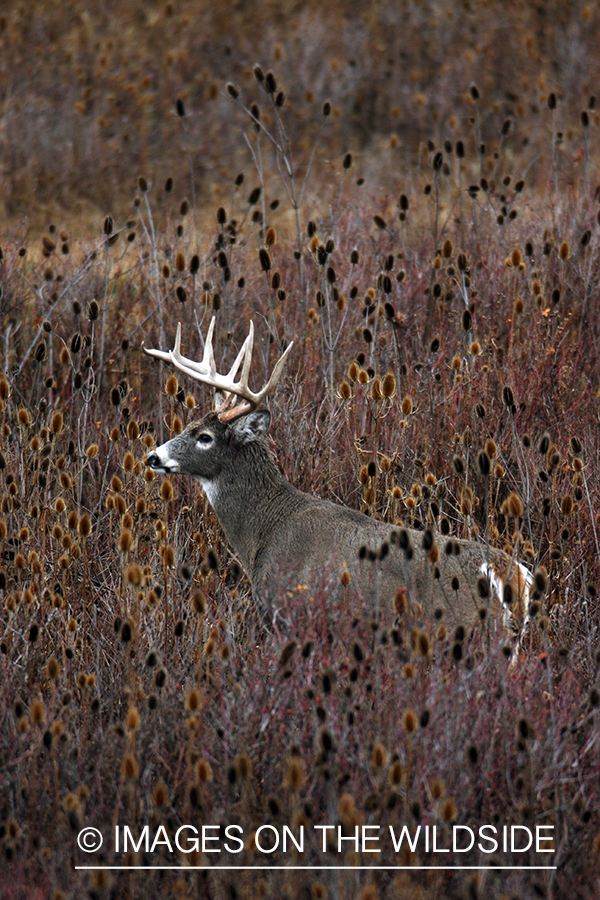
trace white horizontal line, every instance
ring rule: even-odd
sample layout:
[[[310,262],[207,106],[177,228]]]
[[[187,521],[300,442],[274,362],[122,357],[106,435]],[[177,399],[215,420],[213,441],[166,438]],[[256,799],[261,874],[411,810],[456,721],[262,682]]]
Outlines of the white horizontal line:
[[[167,865],[147,866],[112,866],[89,865],[85,866],[75,866],[75,870],[179,870],[183,871],[200,870],[220,871],[243,870],[305,870],[309,871],[374,870],[425,870],[429,871],[442,870],[450,871],[459,870],[483,870],[487,871],[510,870],[556,870],[557,866],[442,866],[351,866],[303,866],[291,865],[281,866],[265,865],[233,866],[171,866]]]

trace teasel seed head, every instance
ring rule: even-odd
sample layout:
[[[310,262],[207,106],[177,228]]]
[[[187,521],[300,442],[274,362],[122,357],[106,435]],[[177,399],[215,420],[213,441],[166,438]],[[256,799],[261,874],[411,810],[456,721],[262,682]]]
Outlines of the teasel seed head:
[[[488,599],[491,595],[490,583],[488,578],[484,574],[477,579],[477,589],[479,596],[482,600]]]
[[[40,727],[44,725],[46,721],[46,711],[43,703],[41,699],[37,698],[32,702],[30,709],[30,720],[31,724]]]
[[[560,452],[557,447],[556,448],[553,443],[549,448],[546,457],[546,463],[549,472],[554,472],[560,466],[561,458]]]
[[[489,459],[492,460],[496,458],[498,453],[496,444],[493,439],[489,438],[485,442],[484,450]]]
[[[161,548],[161,557],[165,566],[169,568],[173,567],[175,563],[175,553],[174,549],[172,545],[167,545]]]
[[[384,398],[389,399],[393,398],[396,392],[396,380],[394,374],[389,370],[381,381],[381,391]]]
[[[295,640],[288,640],[280,652],[278,664],[280,668],[285,667],[294,654],[297,647],[297,644]]]
[[[465,467],[463,459],[458,455],[454,455],[452,462],[453,467],[457,475],[461,476],[464,475]]]
[[[371,386],[371,398],[375,401],[379,401],[383,399],[383,393],[381,387],[381,380],[379,376],[375,376],[372,381]]]
[[[154,806],[158,808],[163,808],[167,806],[169,802],[169,792],[165,782],[161,779],[159,779],[152,792],[152,801]]]
[[[394,759],[391,764],[389,772],[389,781],[391,785],[396,786],[400,786],[402,782],[403,776],[403,768],[401,763],[399,759]]]
[[[126,572],[126,579],[127,583],[134,587],[141,585],[143,578],[141,567],[136,563],[132,563],[128,568]]]
[[[173,500],[174,495],[174,491],[172,482],[168,479],[164,479],[161,484],[161,498],[164,502],[168,502]]]
[[[503,514],[506,514],[514,518],[522,518],[524,514],[524,506],[520,497],[516,492],[512,492],[505,500],[502,506],[501,510]]]
[[[32,424],[32,419],[31,415],[28,410],[24,408],[20,408],[18,412],[18,421],[21,426],[28,427]]]
[[[515,247],[511,252],[510,261],[513,268],[518,268],[522,261],[522,255],[520,249]]]
[[[209,762],[203,758],[197,760],[195,767],[195,775],[198,783],[202,785],[211,782],[213,778],[213,771]]]
[[[542,566],[541,566],[535,570],[534,575],[534,581],[535,589],[538,593],[543,595],[546,591],[547,585],[547,573],[546,569]]]
[[[419,629],[415,629],[415,632],[413,636],[414,642],[414,647],[418,655],[425,658],[429,656],[431,648],[429,637],[427,633]]]
[[[191,712],[196,712],[200,711],[202,704],[201,694],[198,689],[192,688],[187,693],[185,701],[185,709]]]
[[[50,431],[54,434],[60,434],[63,429],[63,416],[61,412],[55,412],[50,422]]]
[[[139,729],[141,722],[141,718],[137,708],[133,706],[129,708],[126,718],[126,727],[129,732],[135,732]]]
[[[442,820],[448,822],[452,822],[456,821],[457,816],[458,812],[455,802],[452,798],[447,798],[442,805],[441,812],[441,816]]]
[[[403,415],[408,416],[412,414],[414,409],[412,397],[406,394],[402,401],[401,407]]]
[[[497,463],[494,467],[493,473],[494,477],[499,480],[503,478],[505,474],[505,470],[501,463]]]
[[[352,391],[350,386],[347,381],[343,381],[340,385],[338,391],[339,395],[342,400],[350,400],[352,397]]]
[[[453,255],[454,250],[452,242],[450,238],[446,238],[442,246],[441,254],[443,258],[448,259]]]
[[[582,444],[579,438],[575,434],[570,441],[570,447],[572,452],[575,456],[579,456],[582,452],[583,448]],[[573,462],[575,463],[575,459]]]
[[[304,784],[305,778],[305,767],[302,758],[296,754],[291,754],[287,761],[284,772],[283,781],[283,786],[290,794],[294,795],[298,793]]]
[[[129,450],[125,455],[123,459],[123,469],[127,472],[132,472],[135,467],[135,459],[132,453]]]
[[[382,455],[380,462],[380,468],[381,472],[386,473],[390,470],[391,466],[391,461],[388,456]]]
[[[388,753],[385,747],[380,742],[376,742],[372,747],[371,756],[371,764],[374,769],[380,770],[386,767],[388,762]]]
[[[416,732],[418,725],[418,719],[416,714],[413,709],[408,708],[404,713],[402,717],[402,728],[409,736]]]
[[[37,362],[42,363],[47,357],[47,346],[46,341],[42,339],[36,345],[34,351],[34,357]],[[63,348],[61,352],[61,361],[65,366],[70,361],[67,349]],[[67,357],[65,361],[63,354]]]
[[[547,432],[542,435],[538,444],[538,452],[542,455],[546,455],[549,449],[550,445],[550,436]]]
[[[573,498],[570,494],[566,494],[562,499],[561,504],[561,512],[563,516],[567,517],[573,512],[574,506]]]
[[[133,753],[127,752],[124,756],[121,769],[122,773],[127,780],[132,781],[136,781],[139,777],[139,766]]]
[[[23,734],[29,732],[29,721],[25,715],[22,715],[17,722],[17,730]]]
[[[486,477],[489,476],[490,470],[490,459],[487,453],[483,450],[478,453],[477,462],[478,468],[482,476]]]
[[[81,537],[86,538],[91,534],[92,527],[90,514],[86,513],[83,513],[79,520],[78,527],[78,532]]]
[[[516,407],[514,397],[512,389],[508,385],[503,388],[503,401],[508,410],[513,414],[516,412]]]
[[[121,532],[119,537],[118,548],[120,552],[125,553],[129,552],[133,546],[133,536],[132,532],[128,529],[124,528]]]

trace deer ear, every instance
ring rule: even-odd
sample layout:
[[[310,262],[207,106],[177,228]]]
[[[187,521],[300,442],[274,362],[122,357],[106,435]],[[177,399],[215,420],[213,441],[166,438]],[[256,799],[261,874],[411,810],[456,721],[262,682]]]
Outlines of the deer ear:
[[[225,397],[223,393],[219,391],[215,390],[214,395],[214,409],[218,412],[221,407],[225,402]]]
[[[268,430],[271,420],[271,415],[269,411],[265,409],[261,409],[252,412],[232,423],[232,427],[237,438],[240,442],[245,443],[256,440],[262,436]]]

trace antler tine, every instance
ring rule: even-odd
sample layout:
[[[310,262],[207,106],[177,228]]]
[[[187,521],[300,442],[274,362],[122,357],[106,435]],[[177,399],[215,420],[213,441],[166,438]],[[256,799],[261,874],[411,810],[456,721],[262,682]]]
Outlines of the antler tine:
[[[205,345],[202,363],[213,376],[216,372],[216,366],[214,357],[213,340],[214,330],[216,318],[212,316],[211,320],[205,341]]]
[[[201,362],[188,359],[181,354],[181,322],[178,325],[174,347],[170,354],[169,359],[182,371],[186,372],[197,380],[205,380],[197,377],[199,375],[213,377],[216,373],[216,368],[212,341],[213,341],[215,318],[213,315],[206,337],[203,357]]]
[[[245,391],[249,391],[249,385],[248,383],[250,367],[252,358],[254,334],[254,326],[251,319],[248,335],[244,344],[244,346],[249,345],[245,355],[240,380],[240,384],[244,389]]]
[[[254,395],[256,399],[256,405],[259,405],[273,390],[277,384],[281,375],[282,370],[288,355],[293,347],[293,340],[288,346],[277,362],[270,377],[259,393]]]
[[[182,356],[181,351],[181,323],[178,323],[173,350],[165,351],[145,347],[144,343],[142,343],[142,348],[146,354],[173,364],[182,371],[199,380],[198,375],[207,375],[211,373],[211,367],[214,371],[214,361],[212,358],[212,345],[209,343],[205,348],[204,356],[202,362],[197,362],[189,360]],[[215,327],[211,321],[207,338],[211,336],[211,330]]]
[[[240,363],[245,359],[248,349],[248,344],[251,343],[251,333],[245,340],[226,378],[230,378],[233,380],[235,377],[239,368]],[[251,349],[250,354],[251,356]]]
[[[147,348],[143,341],[141,346],[143,351],[148,355],[162,360],[167,362],[171,362],[171,351],[167,351],[167,352],[151,348]]]
[[[253,325],[251,321],[249,332],[226,377],[231,385],[231,389],[227,391],[222,391],[224,399],[220,402],[216,399],[216,407],[221,421],[227,421],[238,417],[253,408],[253,404],[246,400],[244,405],[239,401],[243,391],[248,389],[247,376],[244,383],[244,374],[249,367],[247,363],[247,357],[252,355]],[[244,361],[243,372],[236,387],[235,383],[235,377],[242,359]]]
[[[219,384],[213,385],[221,389],[226,390],[228,386],[222,382],[226,376],[219,375],[216,371],[212,341],[214,332],[215,316],[212,317],[207,334],[202,361],[194,361],[183,356],[181,352],[181,323],[178,324],[173,350],[163,351],[142,347],[147,354],[171,363],[177,368],[194,379],[212,386],[216,376],[219,380]],[[240,361],[236,361],[238,366]]]

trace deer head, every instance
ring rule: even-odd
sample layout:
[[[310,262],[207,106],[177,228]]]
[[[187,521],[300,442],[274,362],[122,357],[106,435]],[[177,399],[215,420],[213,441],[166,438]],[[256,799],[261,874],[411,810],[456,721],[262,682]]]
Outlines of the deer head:
[[[188,474],[199,479],[227,533],[234,529],[227,524],[233,517],[233,507],[245,495],[251,496],[253,490],[259,491],[259,483],[274,466],[261,438],[269,428],[272,415],[261,404],[277,385],[284,363],[292,348],[291,342],[278,361],[272,373],[260,391],[253,393],[248,384],[252,353],[254,330],[251,322],[249,332],[228,374],[217,373],[212,342],[215,320],[213,316],[208,331],[202,360],[198,362],[185,358],[181,352],[181,325],[178,326],[173,350],[167,352],[143,348],[147,354],[170,363],[192,378],[215,389],[215,410],[207,414],[198,422],[190,424],[183,432],[158,447],[147,456],[146,462],[155,472]],[[224,486],[232,496],[227,508],[223,508]],[[219,495],[221,499],[221,510],[216,500]],[[241,375],[235,379],[241,366]]]

